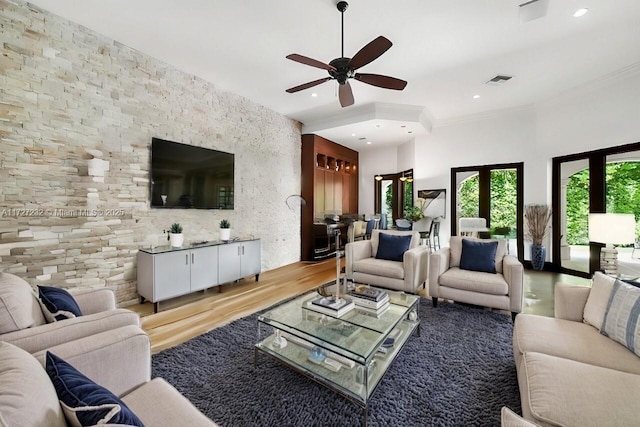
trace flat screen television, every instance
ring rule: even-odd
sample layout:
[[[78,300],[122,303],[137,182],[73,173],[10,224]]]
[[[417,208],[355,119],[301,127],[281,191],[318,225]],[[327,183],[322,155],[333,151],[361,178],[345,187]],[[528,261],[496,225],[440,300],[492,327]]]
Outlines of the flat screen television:
[[[151,207],[158,208],[234,209],[234,154],[165,140],[157,138],[152,138],[151,150],[150,187]]]

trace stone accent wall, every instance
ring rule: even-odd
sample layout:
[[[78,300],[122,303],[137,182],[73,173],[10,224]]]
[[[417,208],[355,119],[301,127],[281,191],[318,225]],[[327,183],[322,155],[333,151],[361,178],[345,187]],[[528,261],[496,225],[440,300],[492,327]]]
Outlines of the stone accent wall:
[[[65,287],[115,286],[120,304],[136,300],[136,254],[139,248],[166,243],[164,232],[174,221],[184,225],[185,243],[217,239],[220,219],[230,219],[233,235],[261,237],[263,271],[300,260],[299,207],[291,209],[285,202],[288,195],[300,193],[300,124],[242,97],[219,90],[215,85],[20,0],[0,0],[0,269],[22,276],[33,285],[44,284]],[[235,210],[150,209],[149,199],[150,143],[154,137],[235,153]]]

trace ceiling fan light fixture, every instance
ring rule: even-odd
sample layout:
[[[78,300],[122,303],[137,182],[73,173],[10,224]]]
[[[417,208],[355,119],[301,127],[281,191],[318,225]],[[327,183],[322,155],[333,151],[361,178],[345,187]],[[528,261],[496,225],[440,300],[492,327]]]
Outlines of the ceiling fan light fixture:
[[[286,92],[293,93],[315,86],[330,80],[336,80],[339,84],[338,96],[341,106],[346,107],[354,104],[354,98],[348,79],[354,79],[373,86],[395,90],[402,90],[407,86],[407,81],[383,75],[362,73],[355,72],[360,68],[374,61],[388,50],[393,44],[383,36],[377,37],[362,48],[351,58],[344,56],[344,13],[348,6],[347,1],[339,1],[336,5],[341,14],[341,57],[333,59],[328,64],[299,54],[291,54],[286,56],[287,59],[327,71],[330,76],[287,89]]]

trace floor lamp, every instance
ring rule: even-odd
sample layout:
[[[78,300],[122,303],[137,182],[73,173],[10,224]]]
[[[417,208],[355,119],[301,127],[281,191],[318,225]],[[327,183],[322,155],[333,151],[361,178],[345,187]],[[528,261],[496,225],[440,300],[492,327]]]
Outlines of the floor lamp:
[[[601,249],[600,258],[600,269],[604,270],[605,274],[617,276],[618,272],[618,250],[612,245],[619,244],[632,244],[635,240],[635,218],[633,214],[592,213],[589,213],[589,240],[592,242],[605,243],[607,246]]]

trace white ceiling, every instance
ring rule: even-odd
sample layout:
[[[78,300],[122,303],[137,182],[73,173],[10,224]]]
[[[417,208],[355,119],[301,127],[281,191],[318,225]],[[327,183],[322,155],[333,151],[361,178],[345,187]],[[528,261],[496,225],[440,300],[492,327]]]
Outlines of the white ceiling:
[[[393,47],[382,56],[358,71],[394,76],[409,81],[403,92],[382,89],[351,80],[355,101],[353,107],[341,108],[337,99],[336,83],[332,81],[294,94],[285,93],[285,89],[327,76],[325,71],[284,59],[287,54],[296,53],[326,62],[340,56],[340,14],[336,8],[337,0],[135,0],[30,0],[36,5],[214,83],[219,88],[238,94],[304,123],[304,128],[360,151],[385,144],[399,144],[425,133],[425,120],[419,121],[416,111],[436,125],[448,120],[488,111],[532,104],[640,63],[640,3],[636,0],[552,0],[545,17],[524,23],[519,22],[519,5],[526,0],[351,0],[345,15],[345,56],[352,57],[362,46],[382,34],[393,42]],[[500,87],[483,84],[498,73],[515,77]],[[590,12],[580,18],[573,18],[572,13],[583,6]]]

